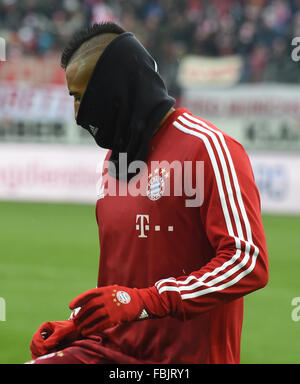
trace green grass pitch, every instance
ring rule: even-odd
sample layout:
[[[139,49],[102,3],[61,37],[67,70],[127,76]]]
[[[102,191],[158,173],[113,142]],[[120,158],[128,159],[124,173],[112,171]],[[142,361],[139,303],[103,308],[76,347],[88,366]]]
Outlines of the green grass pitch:
[[[78,294],[96,286],[99,256],[98,232],[95,217],[95,207],[87,205],[27,203],[11,203],[1,202],[0,207],[0,295],[6,301],[6,321],[0,321],[0,364],[24,363],[30,359],[29,343],[33,334],[44,321],[65,320],[69,315],[68,303]],[[267,287],[246,297],[242,340],[241,363],[300,363],[300,321],[293,321],[291,314],[294,308],[291,303],[293,297],[300,297],[300,266],[299,239],[300,217],[274,216],[263,216],[267,238],[270,261],[270,280]]]

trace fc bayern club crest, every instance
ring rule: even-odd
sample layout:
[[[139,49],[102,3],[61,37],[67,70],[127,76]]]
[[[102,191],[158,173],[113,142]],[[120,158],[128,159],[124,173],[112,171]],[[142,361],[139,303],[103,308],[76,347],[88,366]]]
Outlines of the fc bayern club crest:
[[[127,292],[123,291],[118,291],[116,294],[117,300],[122,304],[129,304],[131,300],[131,297]]]
[[[168,172],[167,174],[164,168],[160,172],[157,168],[155,171],[154,177],[151,173],[148,177],[149,179],[147,186],[147,190],[146,193],[147,193],[147,197],[152,201],[156,201],[158,200],[164,195],[165,191],[165,182],[164,178],[168,178]]]

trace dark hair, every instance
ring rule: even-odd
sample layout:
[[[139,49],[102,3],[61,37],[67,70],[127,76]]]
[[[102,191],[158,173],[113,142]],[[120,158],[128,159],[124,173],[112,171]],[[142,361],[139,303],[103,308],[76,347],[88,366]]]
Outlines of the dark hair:
[[[113,22],[107,21],[109,22],[98,23],[94,24],[76,32],[63,50],[61,58],[61,65],[63,69],[66,69],[73,55],[80,47],[84,43],[94,37],[103,34],[110,33],[117,34],[121,34],[125,32],[123,28]]]

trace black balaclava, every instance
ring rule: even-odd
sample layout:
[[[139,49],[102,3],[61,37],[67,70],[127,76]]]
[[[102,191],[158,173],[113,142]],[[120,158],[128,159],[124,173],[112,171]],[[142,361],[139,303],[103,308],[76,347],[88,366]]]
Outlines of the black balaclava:
[[[146,161],[149,144],[154,132],[165,115],[175,103],[175,99],[169,96],[164,83],[157,71],[157,66],[155,61],[143,46],[131,32],[125,32],[116,37],[105,49],[99,59],[92,74],[80,105],[77,117],[77,124],[88,130],[100,147],[112,150],[110,160],[114,165],[116,172],[109,172],[113,176],[120,179],[129,179],[135,174],[122,174],[122,169],[127,169],[129,163],[136,160]],[[125,167],[119,164],[119,153],[127,153],[127,163]]]

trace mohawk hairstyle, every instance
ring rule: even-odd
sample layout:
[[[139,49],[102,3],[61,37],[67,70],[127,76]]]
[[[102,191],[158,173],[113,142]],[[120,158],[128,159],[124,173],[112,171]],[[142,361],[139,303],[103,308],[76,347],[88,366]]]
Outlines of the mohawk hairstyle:
[[[121,34],[127,32],[121,27],[114,22],[106,21],[108,22],[97,23],[87,27],[87,28],[77,31],[73,36],[62,52],[61,61],[61,66],[65,71],[71,59],[75,52],[79,49],[81,45],[94,37],[99,35],[111,33],[116,34]]]

